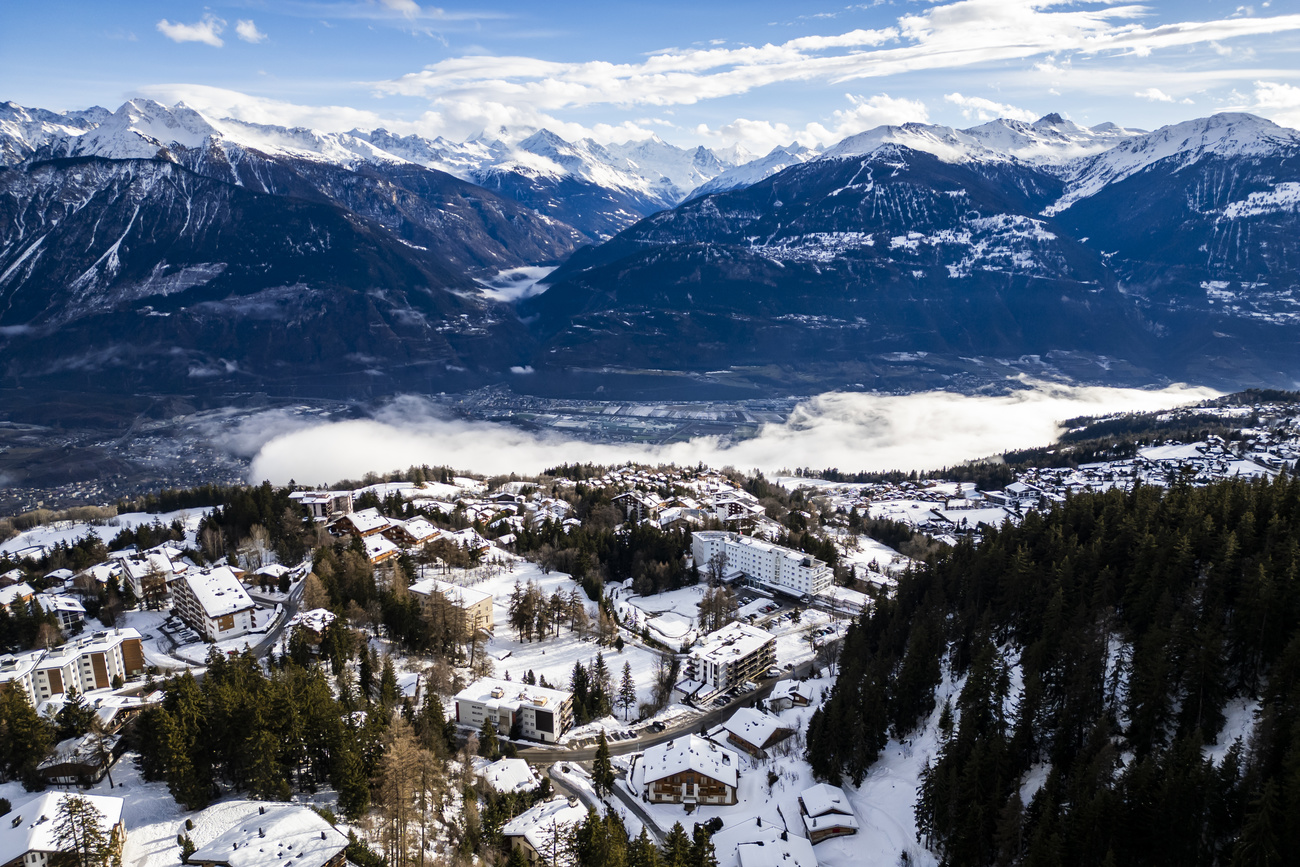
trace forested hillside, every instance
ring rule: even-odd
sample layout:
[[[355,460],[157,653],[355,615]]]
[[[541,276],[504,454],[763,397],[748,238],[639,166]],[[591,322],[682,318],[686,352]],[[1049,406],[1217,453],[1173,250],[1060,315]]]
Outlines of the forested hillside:
[[[1227,482],[1201,488],[1179,485],[1167,491],[1146,487],[1073,498],[1046,514],[1028,513],[1022,526],[990,533],[978,549],[965,544],[901,579],[895,599],[883,601],[846,636],[842,671],[828,704],[811,720],[808,757],[819,776],[862,781],[890,737],[908,739],[936,711],[936,689],[947,674],[958,687],[957,701],[939,712],[939,748],[916,796],[917,828],[944,864],[1125,865],[1300,864],[1300,598],[1300,482],[1285,475],[1273,481]],[[1253,735],[1231,745],[1222,742],[1227,715],[1238,706],[1253,710]],[[1046,768],[1045,785],[1021,798],[1023,783]]]

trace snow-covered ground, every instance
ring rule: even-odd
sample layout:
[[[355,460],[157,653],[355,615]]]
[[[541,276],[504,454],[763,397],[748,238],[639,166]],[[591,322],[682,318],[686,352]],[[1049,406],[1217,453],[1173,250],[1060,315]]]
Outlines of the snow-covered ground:
[[[655,639],[674,649],[685,643],[692,643],[699,635],[696,625],[699,603],[703,597],[705,587],[696,585],[645,597],[638,596],[630,590],[630,586],[610,589],[610,594],[616,610],[625,623],[634,624],[637,629],[647,627]]]
[[[628,640],[621,652],[612,647],[601,647],[594,639],[594,627],[590,639],[584,640],[565,626],[560,627],[560,634],[529,642],[520,640],[509,622],[509,599],[517,580],[521,588],[531,582],[549,598],[557,591],[567,597],[576,589],[594,623],[598,613],[598,605],[587,598],[577,583],[568,574],[557,572],[544,573],[538,565],[512,557],[506,570],[474,584],[475,589],[492,593],[494,597],[494,633],[486,648],[494,661],[495,676],[520,681],[528,671],[559,688],[567,689],[576,661],[589,668],[594,663],[597,653],[602,653],[617,691],[624,664],[629,663],[641,703],[651,698],[656,653]],[[636,709],[629,712],[635,719]]]
[[[16,553],[28,549],[49,549],[61,543],[70,544],[82,538],[90,531],[107,544],[124,529],[131,529],[157,521],[168,527],[175,520],[181,520],[186,532],[185,546],[194,547],[199,523],[211,509],[203,507],[159,514],[147,513],[124,513],[100,523],[92,523],[76,521],[60,521],[30,529],[0,543],[0,554]]]
[[[824,841],[814,847],[820,864],[826,867],[856,867],[865,863],[897,864],[900,852],[908,851],[914,865],[934,865],[937,860],[917,843],[913,807],[921,768],[937,754],[937,722],[939,712],[937,708],[923,731],[906,744],[891,740],[861,786],[843,785],[862,827],[858,835]],[[689,815],[681,805],[640,803],[664,833],[678,820],[688,829],[696,822],[704,822],[716,816],[724,822],[723,841],[731,829],[744,838],[746,827],[773,826],[786,829],[785,816],[798,816],[798,794],[817,782],[803,756],[801,735],[795,735],[796,743],[788,743],[788,756],[773,755],[759,761],[739,752],[741,768],[736,806],[698,806]],[[813,707],[788,709],[776,715],[802,734],[816,706],[833,686],[834,679],[828,676],[809,680],[815,698]],[[638,763],[628,788],[640,801],[641,769]],[[720,867],[735,867],[735,850],[718,852]],[[626,818],[630,813],[619,801],[612,802]],[[631,763],[626,756],[616,760],[625,768]],[[941,696],[956,688],[945,682]],[[788,831],[804,836],[801,825]],[[769,784],[769,772],[776,774],[776,780]]]

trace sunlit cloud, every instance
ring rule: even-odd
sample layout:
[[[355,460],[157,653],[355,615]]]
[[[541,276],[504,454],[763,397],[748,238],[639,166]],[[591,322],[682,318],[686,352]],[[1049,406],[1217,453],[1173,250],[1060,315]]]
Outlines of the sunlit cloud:
[[[919,100],[892,97],[883,93],[867,97],[851,94],[844,94],[850,104],[848,108],[834,111],[826,124],[814,121],[800,127],[778,122],[740,118],[714,128],[704,124],[696,125],[696,135],[727,145],[742,144],[757,152],[765,152],[776,146],[796,142],[807,147],[824,147],[865,129],[883,125],[899,125],[911,122],[924,123],[930,118],[925,104]]]
[[[1216,396],[1210,389],[1176,386],[1157,391],[1038,384],[1000,396],[973,396],[936,392],[900,396],[833,392],[800,403],[786,423],[765,425],[755,437],[732,445],[712,436],[666,446],[592,443],[490,423],[447,418],[423,398],[399,397],[370,419],[331,422],[304,427],[302,420],[271,412],[247,422],[233,433],[230,446],[246,454],[255,449],[249,480],[319,484],[428,463],[487,473],[536,473],[552,465],[573,461],[612,464],[627,461],[695,463],[772,471],[800,466],[836,466],[843,470],[934,469],[1012,449],[1048,444],[1060,433],[1060,422],[1071,417],[1168,408]]]
[[[168,38],[177,43],[198,42],[221,48],[224,43],[220,36],[226,25],[226,21],[208,12],[200,21],[193,24],[173,23],[165,19],[160,19],[156,25],[157,30]]]
[[[242,19],[237,21],[236,28],[236,32],[239,38],[243,41],[255,44],[263,42],[268,38],[267,34],[259,30],[253,20],[249,19]]]
[[[1144,6],[1098,3],[1062,4],[1049,0],[962,0],[898,18],[896,27],[797,38],[780,44],[664,50],[638,63],[613,63],[604,61],[562,62],[522,56],[464,56],[447,59],[400,77],[374,83],[380,93],[429,97],[435,101],[486,98],[526,102],[542,110],[598,105],[683,105],[738,94],[779,82],[822,80],[834,83],[920,70],[956,69],[990,62],[1074,53],[1091,56],[1102,53],[1147,56],[1154,50],[1300,29],[1300,15],[1222,19],[1145,27],[1136,21],[1148,13]]]
[[[1000,118],[1007,118],[1029,122],[1037,119],[1038,115],[1030,111],[981,97],[966,96],[958,92],[944,95],[945,102],[959,106],[964,118],[984,122]]]

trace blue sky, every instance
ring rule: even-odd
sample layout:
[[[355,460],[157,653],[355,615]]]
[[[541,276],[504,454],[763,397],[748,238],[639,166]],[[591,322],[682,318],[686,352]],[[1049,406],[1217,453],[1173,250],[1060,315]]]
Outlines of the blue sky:
[[[966,127],[1000,115],[1030,120],[1053,110],[1086,125],[1107,121],[1145,129],[1225,110],[1249,110],[1290,126],[1300,126],[1300,3],[1276,0],[1249,5],[1213,0],[1137,4],[1043,0],[972,0],[854,4],[803,2],[451,2],[441,7],[405,0],[210,3],[170,2],[11,2],[0,4],[0,98],[61,111],[98,104],[111,108],[136,95],[189,104],[214,116],[333,130],[377,126],[458,140],[497,126],[547,126],[564,136],[620,141],[655,134],[677,144],[744,145],[757,152],[793,140],[822,145],[877,124],[918,120]]]

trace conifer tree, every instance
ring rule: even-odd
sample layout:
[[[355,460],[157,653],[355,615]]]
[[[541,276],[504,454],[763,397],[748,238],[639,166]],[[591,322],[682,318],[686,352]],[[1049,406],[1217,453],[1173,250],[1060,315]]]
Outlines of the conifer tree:
[[[54,842],[65,863],[71,867],[107,867],[111,864],[120,865],[120,852],[115,852],[105,816],[86,798],[72,793],[61,798],[52,826]]]
[[[496,727],[490,718],[485,718],[479,734],[478,754],[492,760],[500,758],[500,745]]]
[[[674,823],[664,841],[661,863],[662,867],[691,867],[691,839],[687,835],[680,821]]]
[[[615,777],[608,742],[603,728],[598,735],[598,743],[593,763],[592,779],[598,795],[603,797],[612,792],[615,781]]]
[[[618,702],[624,711],[625,721],[627,718],[630,710],[637,706],[637,691],[632,675],[629,661],[625,661],[618,696]]]
[[[356,748],[345,742],[339,745],[335,753],[331,781],[338,794],[339,811],[351,822],[355,822],[366,814],[370,806],[370,789],[361,760]]]
[[[391,709],[396,705],[398,694],[398,686],[394,667],[391,656],[386,655],[383,662],[382,673],[379,686],[379,700],[382,707],[386,709]]]

